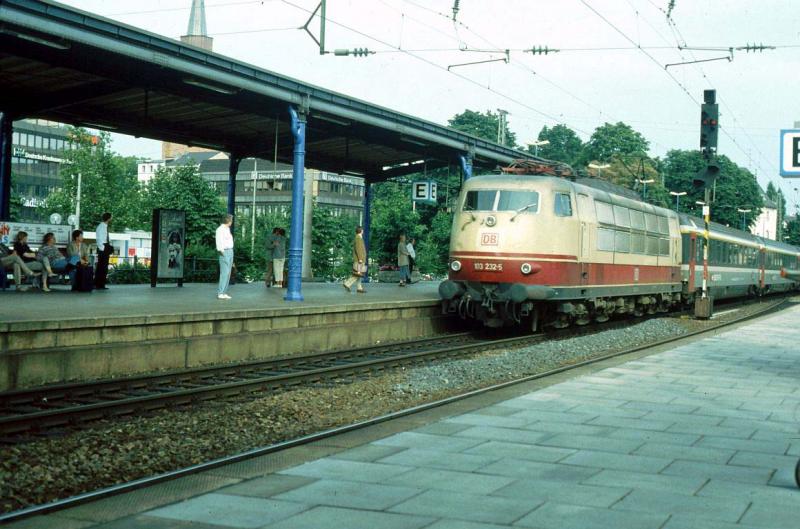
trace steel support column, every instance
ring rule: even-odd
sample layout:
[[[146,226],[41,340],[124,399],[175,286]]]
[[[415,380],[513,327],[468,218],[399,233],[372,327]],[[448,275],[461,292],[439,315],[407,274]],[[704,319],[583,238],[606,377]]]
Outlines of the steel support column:
[[[291,119],[291,129],[294,141],[291,219],[289,248],[288,255],[288,290],[283,300],[290,301],[303,301],[301,290],[302,260],[303,250],[304,192],[305,135],[306,131],[306,121],[307,117],[305,112],[299,112],[294,106],[290,106],[289,111]]]
[[[462,173],[463,180],[465,181],[472,177],[473,169],[473,159],[470,154],[460,155],[459,157],[461,165]]]
[[[239,167],[242,157],[231,152],[229,160],[229,171],[227,201],[227,212],[233,216],[235,212],[235,203],[236,179]]]
[[[10,220],[11,182],[12,142],[12,133],[13,121],[10,115],[6,112],[0,110],[0,220]]]
[[[367,267],[362,283],[369,283],[369,262],[370,234],[371,212],[370,210],[372,197],[372,190],[371,185],[365,178],[364,198],[363,205],[364,209],[362,229],[363,228],[362,237],[364,241],[366,252],[366,259],[365,263]]]

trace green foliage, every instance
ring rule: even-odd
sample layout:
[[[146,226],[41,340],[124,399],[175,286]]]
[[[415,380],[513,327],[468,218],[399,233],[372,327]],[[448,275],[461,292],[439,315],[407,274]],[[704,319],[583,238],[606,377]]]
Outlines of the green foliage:
[[[482,113],[470,110],[466,110],[448,121],[448,125],[452,128],[478,137],[492,141],[497,141],[500,121],[499,115],[494,113],[488,109],[486,113]],[[505,145],[512,147],[516,147],[516,134],[510,131],[506,121],[505,132]]]
[[[538,155],[546,159],[558,161],[573,165],[581,158],[583,147],[583,143],[576,133],[564,124],[558,124],[550,128],[544,126],[538,136],[538,140],[542,141],[546,140],[551,142],[547,145],[540,146],[538,150]],[[535,147],[529,146],[529,152],[536,152]]]
[[[405,234],[409,237],[418,238],[424,228],[420,221],[420,215],[412,209],[411,192],[409,184],[389,181],[373,185],[373,198],[371,206],[370,257],[377,260],[381,264],[397,265],[397,250],[398,238],[400,234]]]
[[[140,217],[147,216],[151,219],[153,209],[160,208],[179,209],[186,211],[186,233],[187,245],[204,245],[213,247],[215,231],[227,209],[213,188],[200,175],[196,166],[187,165],[159,169],[146,187],[143,203],[144,207],[139,209]],[[150,222],[142,220],[145,225],[150,229]]]
[[[331,208],[315,205],[313,211],[312,250],[311,263],[313,276],[332,279],[346,276],[352,268],[353,258],[353,240],[358,219],[348,215],[335,216]]]
[[[11,188],[12,190],[10,200],[10,221],[18,221],[22,220],[20,216],[22,211],[23,204],[23,200],[21,196],[17,193],[13,191],[15,188],[14,181],[17,176],[12,172],[11,177]]]
[[[741,215],[736,209],[750,209],[748,216],[748,225],[751,225],[760,213],[763,203],[761,191],[754,175],[748,170],[737,165],[724,155],[718,155],[717,160],[720,167],[720,174],[716,183],[714,202],[711,208],[711,220],[737,228],[741,228]],[[702,215],[701,207],[695,203],[704,199],[704,190],[693,186],[692,181],[695,175],[705,167],[705,161],[700,151],[671,150],[665,158],[663,172],[667,189],[678,192],[687,191],[687,195],[681,198],[681,211],[698,216]]]
[[[583,162],[587,163],[592,161],[605,162],[611,159],[614,155],[631,156],[646,156],[649,148],[649,143],[640,133],[635,131],[628,125],[622,122],[614,124],[606,123],[596,129],[585,146],[581,158]]]
[[[438,210],[431,220],[429,228],[418,242],[416,249],[417,261],[420,270],[424,272],[439,275],[443,275],[447,273],[447,266],[449,254],[449,246],[450,236],[453,214],[443,210]]]
[[[786,237],[785,242],[796,246],[800,246],[800,221],[796,215],[792,220],[788,222],[784,235]]]
[[[65,218],[76,211],[78,175],[81,174],[81,225],[83,229],[93,230],[100,221],[102,213],[107,211],[113,214],[112,229],[132,228],[137,229],[147,228],[148,222],[142,216],[142,189],[137,180],[136,159],[118,156],[110,150],[110,134],[101,132],[99,136],[92,136],[85,129],[71,128],[70,133],[73,142],[77,145],[76,149],[66,151],[64,157],[69,162],[62,165],[61,173],[63,181],[62,188],[49,196],[43,207],[47,216],[54,212],[58,212]]]

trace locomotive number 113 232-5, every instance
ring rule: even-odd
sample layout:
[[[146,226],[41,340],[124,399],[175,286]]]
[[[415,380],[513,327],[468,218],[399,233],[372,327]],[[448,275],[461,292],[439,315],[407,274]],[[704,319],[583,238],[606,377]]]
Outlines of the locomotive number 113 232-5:
[[[503,263],[479,262],[473,262],[473,269],[477,271],[499,272],[503,271]]]

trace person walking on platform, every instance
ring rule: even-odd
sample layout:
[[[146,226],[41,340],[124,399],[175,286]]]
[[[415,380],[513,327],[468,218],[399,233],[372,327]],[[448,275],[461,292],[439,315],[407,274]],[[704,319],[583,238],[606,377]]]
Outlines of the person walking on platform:
[[[363,227],[357,226],[355,230],[355,235],[353,243],[353,265],[351,274],[349,278],[343,282],[344,289],[350,292],[353,285],[355,285],[358,293],[367,293],[363,287],[361,282],[363,277],[366,273],[367,269],[366,261],[367,257],[365,244],[363,238]]]
[[[400,234],[397,249],[397,262],[400,274],[400,279],[399,286],[404,287],[410,281],[409,268],[409,253],[405,234]]]
[[[284,286],[284,266],[286,254],[286,243],[285,230],[281,228],[278,228],[278,233],[274,236],[272,256],[273,272],[275,279],[275,283],[279,289]]]
[[[113,251],[110,241],[109,224],[112,218],[112,214],[108,212],[104,212],[101,217],[101,221],[96,228],[97,258],[96,268],[94,277],[96,290],[108,290],[106,283],[110,256]]]
[[[271,234],[267,235],[265,242],[266,252],[266,264],[265,283],[267,288],[269,288],[273,285],[274,281],[273,254],[275,237],[279,235],[279,227],[274,227]]]
[[[415,239],[411,238],[407,244],[407,248],[409,255],[409,270],[408,283],[414,283],[411,279],[414,270],[416,259],[416,254],[414,244],[415,246]]]
[[[227,213],[223,218],[222,224],[217,228],[215,236],[216,248],[219,255],[220,274],[218,288],[217,298],[223,300],[232,299],[227,293],[233,264],[234,252],[233,236],[230,229],[233,221],[233,216]]]

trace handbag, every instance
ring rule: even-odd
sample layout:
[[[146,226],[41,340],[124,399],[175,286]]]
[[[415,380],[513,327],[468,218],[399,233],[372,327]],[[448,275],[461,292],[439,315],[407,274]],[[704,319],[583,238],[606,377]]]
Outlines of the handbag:
[[[354,274],[360,276],[364,276],[366,272],[367,268],[365,263],[357,263],[354,268]]]

